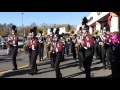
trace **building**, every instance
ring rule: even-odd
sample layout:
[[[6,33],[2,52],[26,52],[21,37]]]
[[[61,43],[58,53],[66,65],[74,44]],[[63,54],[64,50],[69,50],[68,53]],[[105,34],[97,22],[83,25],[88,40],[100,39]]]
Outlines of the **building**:
[[[107,23],[110,28],[110,32],[119,31],[120,27],[120,23],[119,25],[120,21],[120,18],[119,20],[120,16],[120,12],[91,12],[91,14],[87,17],[88,21],[88,23],[86,23],[90,26],[89,30],[92,35],[92,33],[95,29],[96,30],[100,31],[102,29],[102,25],[106,23]],[[82,25],[81,24],[81,23],[77,26],[77,30],[76,28],[77,32]]]
[[[61,27],[60,29],[59,27],[59,34],[66,33],[67,33],[67,29],[65,27]],[[52,34],[51,33],[50,31],[52,30],[50,29],[47,30],[48,35]],[[56,32],[56,28],[54,28],[53,30],[54,34]]]

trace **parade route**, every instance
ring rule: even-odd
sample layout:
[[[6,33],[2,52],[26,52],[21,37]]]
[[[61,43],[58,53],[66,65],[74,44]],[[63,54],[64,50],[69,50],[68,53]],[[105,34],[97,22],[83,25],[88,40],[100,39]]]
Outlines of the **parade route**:
[[[3,62],[0,60],[1,61],[0,64],[0,78],[55,78],[55,73],[54,68],[53,70],[50,66],[50,62],[52,62],[48,59],[43,61],[38,62],[37,60],[38,72],[39,73],[33,76],[29,75],[28,74],[28,73],[30,69],[28,66],[28,57],[24,52],[20,52],[17,58],[19,59],[23,59],[19,61],[19,60],[17,61],[19,68],[19,69],[15,71],[9,70],[13,68],[12,67],[11,61],[7,62]],[[77,67],[79,67],[78,59],[74,60],[73,60],[71,55],[67,56],[65,54],[65,61],[60,64],[61,72],[62,73],[64,78],[85,78],[84,68],[83,70],[81,70]],[[92,78],[110,78],[111,76],[111,70],[107,69],[105,70],[101,67],[103,66],[102,63],[99,62],[99,60],[96,60],[95,57],[94,57],[91,69],[91,72]],[[4,56],[4,58],[8,58],[8,56]],[[19,55],[20,53],[20,57]]]
[[[3,74],[14,71],[12,70],[6,70],[1,72],[0,73],[1,74]],[[18,69],[21,69],[26,68],[30,65],[26,65],[18,67]],[[43,59],[45,59],[47,57],[45,56]],[[37,63],[39,62],[38,60]]]

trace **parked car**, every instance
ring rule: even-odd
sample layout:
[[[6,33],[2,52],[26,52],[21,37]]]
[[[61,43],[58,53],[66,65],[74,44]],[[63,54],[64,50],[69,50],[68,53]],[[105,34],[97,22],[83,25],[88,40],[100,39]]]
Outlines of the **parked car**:
[[[4,49],[8,48],[6,46],[6,39],[4,38],[2,38],[0,43],[0,47],[3,49]]]
[[[0,37],[0,49],[1,47],[1,43],[2,39]]]

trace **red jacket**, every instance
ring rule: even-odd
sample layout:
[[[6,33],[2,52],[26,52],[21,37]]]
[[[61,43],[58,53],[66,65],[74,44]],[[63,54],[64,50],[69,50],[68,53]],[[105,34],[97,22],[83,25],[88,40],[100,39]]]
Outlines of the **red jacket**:
[[[83,41],[84,41],[83,45],[84,47],[88,47],[87,44],[88,42],[90,44],[90,48],[94,48],[94,40],[93,36],[89,34],[89,35],[86,36]]]
[[[34,47],[34,49],[38,49],[38,43],[39,43],[37,39],[32,39],[32,45],[31,43],[29,47],[32,48],[33,45]]]
[[[13,41],[13,45],[18,45],[18,43],[19,37],[15,35],[13,38],[12,43]]]
[[[56,52],[56,45],[53,44],[57,44],[55,43],[57,42],[52,42],[51,45],[53,45],[53,46],[52,51],[52,52]]]
[[[106,35],[107,41],[109,43],[111,42],[109,42],[111,39],[111,35],[109,34]]]
[[[63,48],[63,43],[59,41],[58,43],[57,41],[56,52],[62,52]]]

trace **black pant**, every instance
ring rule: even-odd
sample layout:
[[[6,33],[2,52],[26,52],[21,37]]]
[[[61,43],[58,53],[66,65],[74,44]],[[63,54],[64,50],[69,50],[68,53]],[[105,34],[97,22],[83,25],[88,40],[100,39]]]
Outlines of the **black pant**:
[[[111,48],[109,47],[105,48],[107,47],[103,47],[101,48],[102,52],[102,60],[104,68],[109,68],[110,66],[110,62],[111,60],[110,59],[110,54],[111,56],[110,52],[111,54]],[[106,65],[106,63],[107,63],[107,64]]]
[[[38,54],[38,50],[32,50],[31,65],[31,71],[32,73],[36,73],[37,71],[37,66],[36,62]]]
[[[64,55],[65,53],[65,46],[64,48]]]
[[[12,49],[12,62],[14,69],[18,69],[17,68],[16,58],[18,50],[18,46],[13,46]]]
[[[110,68],[111,66],[111,54],[112,56],[111,51],[111,47],[109,46],[106,51],[106,56],[107,68]]]
[[[41,62],[41,59],[43,59],[44,48],[44,44],[43,43],[39,43],[39,58]]]
[[[98,45],[98,46],[99,58],[102,63],[102,56],[101,49],[101,45]]]
[[[65,48],[63,48],[62,53],[62,61],[64,61],[64,56]]]
[[[98,45],[96,42],[94,46],[95,54],[96,58],[100,57],[99,56],[99,52]]]
[[[83,53],[81,52],[79,52],[78,57],[79,63],[79,67],[82,68],[83,66],[83,62],[84,58],[83,57]]]
[[[73,54],[73,58],[76,59],[76,50],[74,46],[72,49]]]
[[[56,52],[56,59],[55,66],[56,78],[61,78],[62,76],[62,74],[61,74],[59,66],[62,59],[62,52],[58,52],[57,54]]]
[[[32,50],[33,49],[29,48],[29,65],[31,65],[31,60],[32,54]]]
[[[56,57],[56,53],[52,53],[50,54],[51,60],[51,67],[54,68],[55,66]]]
[[[69,46],[66,46],[66,53],[68,56],[69,52]]]
[[[85,70],[86,78],[90,78],[91,76],[90,72],[92,71],[90,69],[93,57],[93,51],[91,50],[85,50],[84,57],[83,66]]]
[[[10,45],[10,54],[12,54],[12,45]]]

